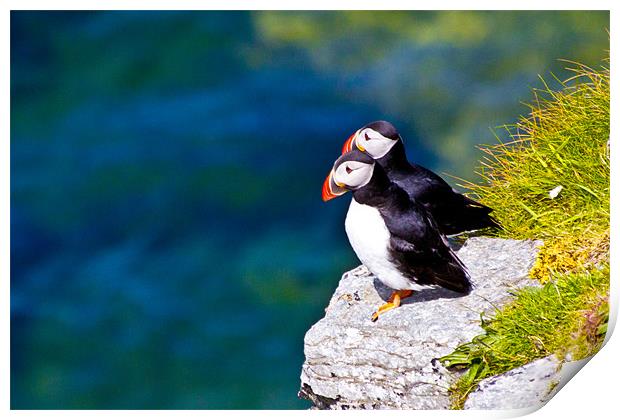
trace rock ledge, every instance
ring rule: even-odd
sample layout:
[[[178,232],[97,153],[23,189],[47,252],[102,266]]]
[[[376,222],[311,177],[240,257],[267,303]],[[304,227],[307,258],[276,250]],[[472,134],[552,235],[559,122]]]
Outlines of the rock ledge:
[[[456,252],[468,268],[474,284],[474,290],[466,296],[442,289],[420,291],[403,301],[402,307],[384,314],[377,322],[370,322],[371,313],[389,297],[391,290],[383,286],[363,265],[344,274],[326,309],[326,315],[307,332],[304,341],[305,361],[302,368],[300,397],[310,400],[317,409],[371,408],[426,409],[448,409],[450,404],[448,387],[456,379],[455,374],[444,368],[436,359],[453,351],[456,347],[483,332],[480,326],[480,313],[489,313],[509,300],[513,290],[538,284],[527,276],[542,242],[498,239],[494,238],[471,238]],[[473,403],[467,408],[479,408]]]

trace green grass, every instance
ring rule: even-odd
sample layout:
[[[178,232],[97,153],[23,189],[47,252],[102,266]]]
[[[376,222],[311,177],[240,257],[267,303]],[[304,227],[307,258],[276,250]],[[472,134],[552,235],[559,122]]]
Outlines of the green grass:
[[[509,141],[481,148],[486,154],[479,171],[483,181],[480,185],[469,183],[465,185],[480,201],[494,209],[494,215],[504,227],[497,236],[520,239],[543,239],[544,244],[531,272],[544,286],[518,290],[514,301],[488,317],[482,317],[483,334],[460,346],[452,353],[440,359],[447,367],[466,370],[452,387],[453,408],[461,409],[468,395],[482,379],[502,373],[554,353],[561,360],[569,354],[574,360],[595,354],[603,341],[608,318],[609,272],[609,101],[609,70],[603,65],[598,71],[575,63],[575,77],[561,83],[561,91],[554,92],[543,82],[545,89],[536,91],[528,116],[521,118],[517,124],[504,127]],[[549,193],[561,186],[560,192],[554,197]]]
[[[535,90],[535,98],[530,106],[530,116],[522,117],[516,125],[506,126],[507,141],[495,145],[482,147],[486,155],[478,172],[484,181],[480,184],[466,183],[466,187],[484,203],[494,209],[494,214],[504,227],[499,236],[519,239],[536,238],[543,239],[545,243],[531,275],[546,281],[556,272],[564,272],[605,261],[609,251],[609,197],[610,165],[608,144],[610,127],[609,106],[609,70],[604,67],[596,71],[576,64],[575,77],[562,83],[563,89],[557,93],[546,87],[542,90]],[[550,192],[558,186],[563,187],[556,198],[550,198]]]

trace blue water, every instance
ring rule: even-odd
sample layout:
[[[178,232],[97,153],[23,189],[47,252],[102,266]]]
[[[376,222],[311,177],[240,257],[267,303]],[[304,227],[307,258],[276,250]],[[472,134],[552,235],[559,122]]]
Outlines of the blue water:
[[[389,119],[402,131],[410,158],[439,172],[476,180],[474,169],[480,154],[474,145],[496,141],[489,128],[514,121],[528,110],[519,102],[531,99],[530,87],[541,87],[537,74],[567,76],[561,57],[596,65],[609,48],[609,13],[601,12],[11,12],[11,407],[25,408],[306,408],[309,404],[297,398],[305,332],[320,317],[343,271],[358,264],[342,230],[348,197],[322,203],[320,187],[347,136],[370,120]]]

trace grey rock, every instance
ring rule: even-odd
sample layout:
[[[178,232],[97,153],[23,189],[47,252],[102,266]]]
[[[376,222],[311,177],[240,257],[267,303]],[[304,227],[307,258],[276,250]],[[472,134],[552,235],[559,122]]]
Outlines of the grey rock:
[[[548,356],[502,374],[482,380],[474,392],[469,395],[464,405],[464,409],[528,409],[533,411],[541,407],[557,393],[574,375],[579,370],[586,364],[589,359],[585,359],[571,362],[562,363],[554,356]]]
[[[456,252],[471,273],[474,289],[467,297],[444,289],[433,289],[421,291],[404,300],[402,306],[381,316],[377,322],[370,321],[371,314],[389,297],[391,290],[380,283],[363,265],[344,274],[326,309],[325,317],[315,324],[307,333],[304,340],[305,361],[302,368],[300,397],[309,399],[316,408],[326,409],[363,408],[447,409],[450,404],[448,387],[455,379],[454,374],[445,369],[436,359],[452,352],[454,348],[483,332],[480,326],[480,313],[489,313],[512,297],[511,290],[538,284],[527,276],[542,242],[536,241],[523,241],[492,238],[471,238]]]

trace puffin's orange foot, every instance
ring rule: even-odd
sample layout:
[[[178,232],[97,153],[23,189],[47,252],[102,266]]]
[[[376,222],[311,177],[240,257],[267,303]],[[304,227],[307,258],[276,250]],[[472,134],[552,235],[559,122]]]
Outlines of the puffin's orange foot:
[[[371,320],[374,322],[378,320],[379,315],[389,311],[400,306],[401,300],[410,296],[413,294],[413,290],[400,290],[392,293],[386,304],[379,307],[377,311],[372,314]]]

